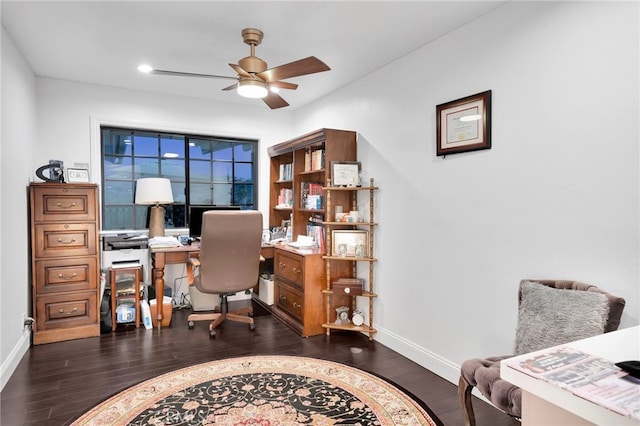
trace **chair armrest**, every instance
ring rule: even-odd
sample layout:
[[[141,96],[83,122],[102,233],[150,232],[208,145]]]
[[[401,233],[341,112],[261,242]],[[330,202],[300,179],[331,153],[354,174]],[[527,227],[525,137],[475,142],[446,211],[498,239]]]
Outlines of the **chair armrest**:
[[[200,262],[199,258],[197,258],[189,257],[187,262],[186,265],[186,271],[189,285],[193,285],[195,279],[194,270],[195,268],[200,266]]]

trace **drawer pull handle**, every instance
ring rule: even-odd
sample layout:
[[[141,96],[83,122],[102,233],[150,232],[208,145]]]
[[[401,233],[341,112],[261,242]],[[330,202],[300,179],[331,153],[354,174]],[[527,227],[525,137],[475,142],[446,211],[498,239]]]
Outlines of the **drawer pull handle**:
[[[58,278],[68,280],[70,280],[77,277],[77,273],[73,273],[72,275],[68,275],[58,274]]]
[[[299,269],[294,267],[293,270],[294,273],[299,273],[302,271]]]
[[[285,301],[287,300],[286,296],[282,295],[281,297],[280,295],[280,299],[281,301]]]
[[[300,309],[301,307],[301,305],[297,303],[293,302],[295,303],[292,304],[295,309]]]
[[[279,266],[281,269],[285,269],[286,268],[286,264],[285,264],[281,262],[279,262]]]
[[[63,314],[70,315],[79,310],[77,309],[79,308],[75,307],[69,312],[65,312],[64,309],[60,308],[59,311],[60,314]]]
[[[76,242],[76,239],[64,240],[60,238],[57,241],[58,243],[63,244],[72,244]]]
[[[75,201],[74,203],[68,204],[65,205],[61,203],[57,203],[57,206],[60,208],[66,209],[75,207],[76,205]]]

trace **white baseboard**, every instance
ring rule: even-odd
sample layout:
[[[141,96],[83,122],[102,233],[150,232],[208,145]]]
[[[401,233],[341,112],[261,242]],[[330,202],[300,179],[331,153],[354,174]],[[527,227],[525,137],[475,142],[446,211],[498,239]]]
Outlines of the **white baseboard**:
[[[388,331],[380,328],[376,325],[377,332],[374,339],[422,366],[430,371],[447,380],[457,385],[460,374],[460,366],[426,349],[416,345],[416,344]]]
[[[376,325],[377,332],[375,336],[375,340],[381,343],[439,376],[457,386],[460,375],[460,365],[454,363],[422,347],[418,346],[414,343],[386,330],[380,328]],[[475,387],[472,391],[473,395],[491,404]]]
[[[19,363],[30,347],[30,341],[31,331],[25,331],[22,335],[17,344],[16,344],[7,358],[2,364],[0,371],[0,391],[4,389],[4,387],[17,367]]]

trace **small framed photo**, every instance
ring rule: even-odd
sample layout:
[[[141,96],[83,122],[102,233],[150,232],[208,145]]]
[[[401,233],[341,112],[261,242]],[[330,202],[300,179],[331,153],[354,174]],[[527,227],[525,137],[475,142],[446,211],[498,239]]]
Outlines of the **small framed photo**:
[[[335,187],[345,186],[346,187],[355,187],[360,185],[359,178],[361,163],[356,161],[333,161],[332,164],[331,176],[332,180],[332,185]]]
[[[67,178],[67,182],[72,183],[80,183],[89,182],[89,172],[87,169],[73,168],[66,168]]]
[[[332,239],[332,256],[349,257],[369,257],[369,231],[365,230],[333,230],[331,235]]]
[[[491,148],[491,90],[487,91],[445,103],[436,106],[437,156],[443,156],[458,153]]]

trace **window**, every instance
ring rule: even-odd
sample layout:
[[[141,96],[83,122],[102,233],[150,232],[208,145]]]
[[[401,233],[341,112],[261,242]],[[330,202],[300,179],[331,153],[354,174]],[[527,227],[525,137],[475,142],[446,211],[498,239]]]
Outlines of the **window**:
[[[148,206],[134,205],[135,184],[137,179],[149,177],[163,177],[171,180],[174,203],[165,207],[165,228],[182,228],[187,226],[189,205],[234,205],[246,209],[255,209],[257,177],[256,163],[257,141],[249,140],[210,137],[173,133],[106,127],[101,127],[102,190],[103,230],[148,229]]]

